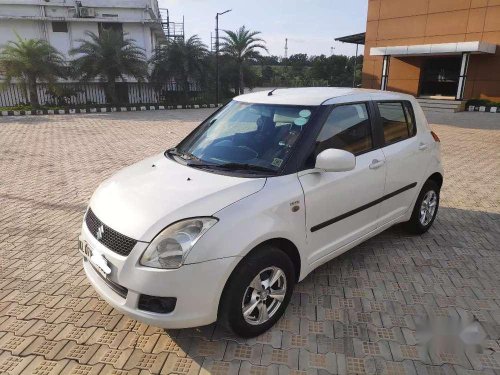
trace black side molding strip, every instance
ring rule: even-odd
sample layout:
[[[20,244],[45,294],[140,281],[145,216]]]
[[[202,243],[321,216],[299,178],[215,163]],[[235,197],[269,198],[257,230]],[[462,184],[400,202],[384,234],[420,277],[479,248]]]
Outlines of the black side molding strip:
[[[336,217],[328,220],[320,224],[316,225],[311,228],[311,232],[317,231],[337,222],[349,217],[378,204],[397,195],[413,188],[417,185],[417,181],[411,184],[399,189],[380,198],[376,200]]]

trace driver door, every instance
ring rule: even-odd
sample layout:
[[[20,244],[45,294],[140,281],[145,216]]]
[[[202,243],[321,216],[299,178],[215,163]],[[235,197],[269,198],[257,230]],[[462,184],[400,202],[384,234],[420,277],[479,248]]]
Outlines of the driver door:
[[[372,135],[372,123],[367,103],[353,103],[334,107],[322,128],[316,141],[314,154],[311,159],[315,160],[317,155],[325,149],[336,148],[351,152],[356,156],[356,165],[353,170],[344,172],[322,172],[312,169],[299,172],[299,179],[305,195],[307,240],[309,252],[308,257],[308,264],[323,263],[342,252],[343,247],[360,238],[376,228],[379,217],[380,206],[376,201],[383,196],[385,181],[385,157],[381,149],[376,147]]]

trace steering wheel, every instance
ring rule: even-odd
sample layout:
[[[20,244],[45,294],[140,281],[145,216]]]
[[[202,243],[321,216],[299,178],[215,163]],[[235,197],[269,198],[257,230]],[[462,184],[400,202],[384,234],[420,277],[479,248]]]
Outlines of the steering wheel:
[[[258,153],[254,150],[249,147],[243,145],[237,146],[223,142],[219,142],[214,145],[209,146],[204,153],[204,157],[210,160],[232,160],[236,162],[246,162],[254,159],[258,157]]]
[[[248,155],[253,154],[253,157],[252,157],[248,159],[253,159],[258,158],[259,154],[257,151],[249,147],[244,145],[239,145],[241,146],[234,146],[242,150],[244,150],[250,154]]]
[[[242,147],[255,153],[257,158],[259,154],[258,150],[259,142],[259,138],[255,137],[248,137],[240,133],[235,133],[232,138],[233,145],[236,147]]]

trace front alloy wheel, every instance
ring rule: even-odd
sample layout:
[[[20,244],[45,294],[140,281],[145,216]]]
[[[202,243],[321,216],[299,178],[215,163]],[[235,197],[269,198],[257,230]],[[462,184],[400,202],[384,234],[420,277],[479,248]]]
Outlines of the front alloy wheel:
[[[243,316],[246,322],[252,325],[258,325],[267,322],[278,310],[282,303],[286,294],[286,275],[279,267],[270,267],[263,270],[255,277],[247,288],[244,295],[242,303],[242,308]]]
[[[256,249],[242,259],[228,280],[224,289],[219,310],[219,322],[241,337],[254,337],[260,335],[274,325],[284,312],[291,298],[296,278],[296,273],[291,259],[281,250],[269,245],[265,245]]]

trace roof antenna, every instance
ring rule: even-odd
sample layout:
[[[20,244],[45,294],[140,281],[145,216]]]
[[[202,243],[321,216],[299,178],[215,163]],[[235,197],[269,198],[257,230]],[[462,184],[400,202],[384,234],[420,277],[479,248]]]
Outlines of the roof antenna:
[[[269,92],[268,95],[268,96],[272,96],[274,91],[278,89],[279,88],[275,88]]]

